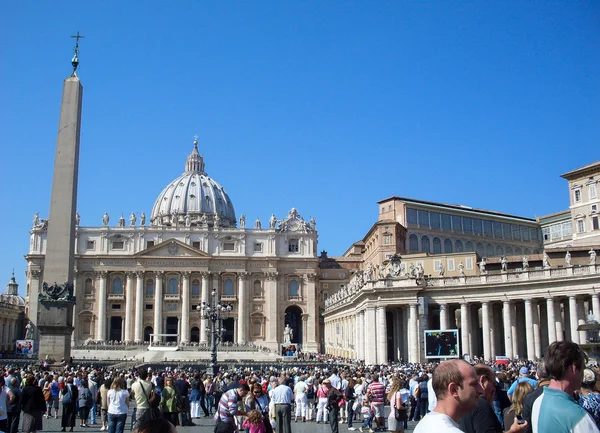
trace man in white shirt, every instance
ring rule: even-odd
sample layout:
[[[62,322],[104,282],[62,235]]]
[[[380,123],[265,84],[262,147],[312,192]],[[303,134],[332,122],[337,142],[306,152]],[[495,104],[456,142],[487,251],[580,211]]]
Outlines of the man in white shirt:
[[[304,376],[300,376],[297,382],[294,387],[294,391],[296,407],[295,417],[294,421],[297,422],[299,415],[302,419],[302,423],[306,421],[307,399],[307,394],[308,386],[304,380]]]
[[[479,382],[473,367],[463,360],[450,360],[442,363],[436,368],[433,374],[432,385],[437,398],[437,404],[435,410],[426,415],[415,428],[414,433],[462,433],[458,426],[461,418],[476,407],[480,397],[483,393],[483,389]]]

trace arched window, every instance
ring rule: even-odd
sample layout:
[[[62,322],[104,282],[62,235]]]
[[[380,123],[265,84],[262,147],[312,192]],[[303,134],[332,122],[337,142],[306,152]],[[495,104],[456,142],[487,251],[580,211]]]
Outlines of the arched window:
[[[503,251],[502,246],[498,245],[496,247],[496,256],[500,257],[503,256]]]
[[[261,282],[260,280],[255,280],[253,284],[253,297],[256,298],[262,298],[263,296],[263,292]]]
[[[234,289],[234,284],[232,279],[228,279],[224,281],[223,292],[223,296],[230,297],[231,297],[235,296]]]
[[[195,297],[199,297],[200,295],[200,281],[196,279],[192,281],[192,296]]]
[[[199,328],[197,327],[192,327],[190,333],[190,341],[193,342],[198,343],[200,340],[200,335]]]
[[[428,253],[432,251],[431,250],[430,241],[428,236],[422,236],[421,241],[421,251],[424,252]]]
[[[479,241],[476,245],[476,250],[477,254],[481,257],[485,257],[485,249],[482,243],[480,242]]]
[[[178,292],[178,282],[176,278],[170,278],[168,281],[168,285],[167,294],[172,295],[176,295]]]
[[[512,247],[508,246],[510,247],[506,247],[505,251],[505,255],[507,256],[511,256],[513,255],[513,251]]]
[[[455,243],[455,250],[457,253],[462,252],[464,251],[463,244],[461,240],[457,240]]]
[[[409,237],[409,249],[410,251],[417,252],[419,248],[418,245],[418,238],[416,234],[411,234]]]
[[[525,248],[524,251],[524,255],[528,255],[531,254],[531,250],[529,248]]]
[[[453,252],[453,248],[452,241],[449,239],[445,239],[444,244],[444,252],[447,253],[451,253]]]
[[[291,298],[300,296],[299,295],[299,284],[297,280],[294,279],[290,281],[289,286],[289,297]]]
[[[121,279],[120,278],[116,278],[113,280],[112,289],[112,294],[115,295],[122,295],[123,293],[123,284]]]
[[[471,241],[467,241],[465,245],[465,252],[474,252],[473,243]]]
[[[494,256],[494,251],[495,253],[494,247],[490,244],[488,244],[486,248],[486,255],[487,257],[491,257]]]
[[[84,294],[87,295],[92,295],[93,293],[93,283],[91,278],[89,278],[85,280],[84,290]]]
[[[441,241],[438,237],[434,237],[433,240],[433,253],[436,254],[441,254],[442,251],[441,246]]]
[[[153,297],[154,295],[154,284],[153,280],[148,280],[146,281],[145,296],[148,297]]]
[[[514,254],[519,256],[522,255],[522,248],[520,247],[516,247],[515,250]]]

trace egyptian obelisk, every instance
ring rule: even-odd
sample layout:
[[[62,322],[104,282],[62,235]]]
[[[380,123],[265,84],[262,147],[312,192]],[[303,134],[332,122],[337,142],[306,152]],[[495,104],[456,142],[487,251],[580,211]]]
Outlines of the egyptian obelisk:
[[[73,310],[75,299],[73,292],[77,188],[83,87],[76,73],[79,62],[78,55],[79,51],[78,42],[81,37],[78,31],[72,61],[73,73],[64,81],[55,156],[48,227],[47,243],[43,274],[43,288],[39,295],[39,315],[37,327],[40,335],[38,355],[39,359],[48,359],[52,362],[69,361],[71,350],[71,335],[73,331]]]

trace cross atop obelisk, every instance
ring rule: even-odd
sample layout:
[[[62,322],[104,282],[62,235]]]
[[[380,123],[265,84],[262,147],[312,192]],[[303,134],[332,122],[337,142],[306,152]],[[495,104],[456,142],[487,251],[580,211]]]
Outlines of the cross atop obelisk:
[[[76,43],[74,49],[74,55],[71,61],[73,68],[73,74],[71,75],[76,75],[76,70],[79,64],[78,53],[79,55],[79,47],[78,43],[80,38],[85,38],[85,36],[81,36],[78,31],[76,35],[70,37],[76,39]]]

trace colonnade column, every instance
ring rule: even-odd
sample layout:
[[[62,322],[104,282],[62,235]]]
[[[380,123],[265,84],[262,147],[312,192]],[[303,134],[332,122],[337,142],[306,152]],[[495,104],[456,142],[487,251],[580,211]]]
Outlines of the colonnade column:
[[[533,315],[533,328],[534,346],[534,350],[535,358],[542,358],[541,345],[540,318],[540,309],[538,304],[536,300],[532,301]]]
[[[137,277],[136,288],[136,296],[135,321],[134,325],[135,329],[134,334],[134,339],[137,343],[143,341],[143,282],[144,272],[139,271],[135,273]]]
[[[516,305],[512,304],[509,309],[510,313],[510,321],[511,325],[510,330],[512,340],[513,354],[513,358],[518,358],[519,354],[518,335],[516,321]]]
[[[439,303],[440,311],[440,330],[444,330],[448,329],[448,319],[447,308],[448,308],[447,304],[443,303],[441,303],[440,305]]]
[[[267,342],[271,344],[271,348],[278,348],[278,343],[281,339],[279,332],[279,324],[280,318],[277,286],[279,273],[275,272],[266,274],[266,278],[269,286],[267,290],[268,297],[267,302],[269,314],[267,332]]]
[[[132,321],[133,310],[132,312],[133,302],[133,298],[134,272],[126,272],[126,279],[125,308],[124,329],[124,341],[132,341],[131,335]]]
[[[364,311],[360,311],[357,313],[356,328],[356,333],[357,355],[357,359],[364,359],[365,355],[364,354],[364,334],[365,330],[364,321]]]
[[[489,302],[482,302],[482,321],[483,343],[483,356],[486,361],[491,359],[491,348],[490,333]]]
[[[161,341],[161,337],[157,337],[157,334],[162,334],[162,317],[163,295],[162,279],[164,272],[162,271],[155,271],[155,279],[156,277],[155,286],[154,309],[154,323],[153,330],[154,336],[153,341]]]
[[[106,288],[108,271],[100,271],[95,274],[100,277],[98,297],[97,301],[98,305],[98,316],[97,329],[96,333],[97,335],[96,339],[102,341],[106,341],[106,309],[107,303]]]
[[[532,360],[535,358],[534,341],[533,318],[533,314],[532,303],[531,299],[525,299],[525,311],[526,337],[527,359]]]
[[[547,310],[548,334],[548,341],[550,345],[557,340],[556,324],[555,315],[555,306],[554,299],[551,297],[546,300]]]
[[[418,304],[416,303],[410,303],[409,306],[409,362],[416,363],[414,362],[419,362],[418,343],[419,334],[418,323],[418,314],[417,310]]]
[[[376,333],[376,312],[374,307],[367,307],[365,313],[364,323],[365,335],[365,363],[372,365],[377,364],[377,356]]]
[[[577,302],[577,308],[578,326],[580,325],[584,325],[586,321],[587,313],[588,313],[585,309],[584,300],[580,298]],[[578,331],[579,333],[579,338],[580,344],[582,344],[586,342],[587,338],[586,331]]]
[[[240,273],[238,276],[238,299],[237,336],[237,344],[246,344],[246,333],[247,329],[246,322],[247,317],[246,308],[248,302],[247,297],[245,283],[246,273]]]
[[[569,321],[570,325],[571,337],[572,342],[579,344],[580,342],[579,338],[579,334],[577,330],[578,325],[577,310],[577,301],[575,296],[569,296]]]
[[[189,338],[190,326],[190,305],[189,301],[190,295],[190,280],[191,272],[185,270],[182,274],[182,291],[181,312],[180,331],[180,336],[181,342],[187,343],[191,339]]]
[[[592,294],[592,311],[597,321],[600,321],[600,299],[598,294]]]
[[[464,302],[460,304],[461,318],[461,347],[462,353],[460,354],[468,353],[469,349],[469,333],[470,321],[468,303]],[[472,355],[470,352],[469,354],[471,357]]]
[[[75,304],[72,310],[72,325],[74,329],[71,334],[71,346],[74,346],[76,343],[76,336],[79,330],[78,322],[77,305]],[[78,275],[79,273],[76,269],[73,274],[73,292],[76,297],[80,295],[77,291],[78,287]],[[10,334],[10,328],[9,330],[9,342],[13,342],[13,338]]]
[[[202,273],[201,276],[202,281],[201,294],[201,299],[202,305],[208,304],[208,292],[209,294],[208,285],[208,279],[209,273]],[[201,318],[200,335],[200,343],[205,344],[207,343],[207,319]]]
[[[376,314],[377,326],[375,335],[377,339],[377,364],[383,365],[388,363],[387,354],[387,335],[386,308],[383,306],[378,306],[376,310]]]
[[[511,359],[514,357],[511,330],[512,325],[511,320],[511,306],[510,301],[503,301],[503,316],[504,338],[504,342],[505,356]]]
[[[556,341],[563,341],[564,339],[563,313],[563,304],[561,300],[554,304],[557,309],[555,309],[555,321],[556,337]]]

